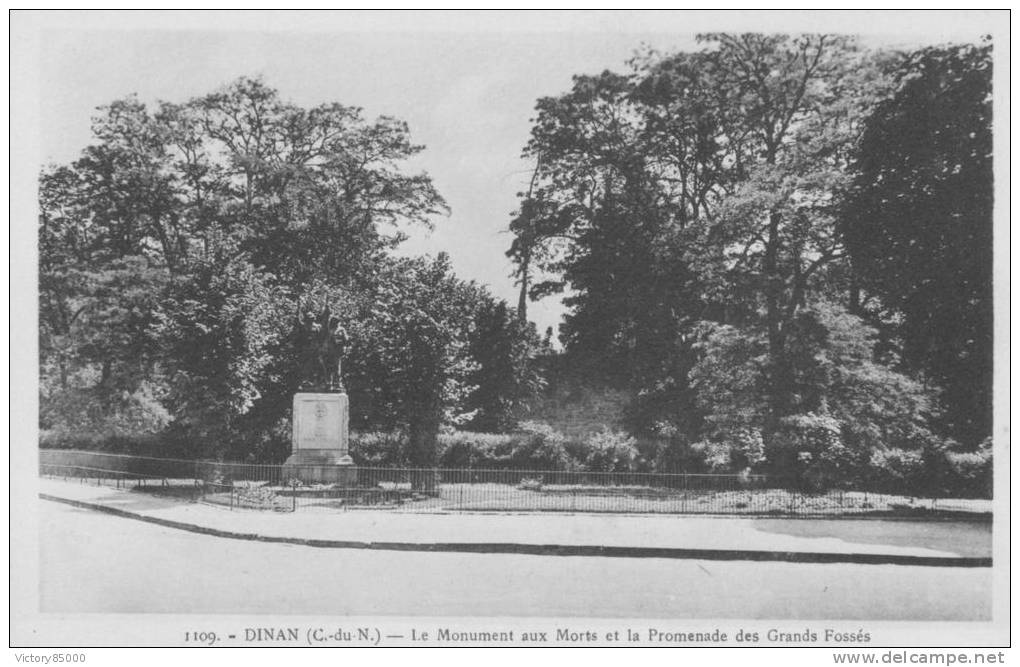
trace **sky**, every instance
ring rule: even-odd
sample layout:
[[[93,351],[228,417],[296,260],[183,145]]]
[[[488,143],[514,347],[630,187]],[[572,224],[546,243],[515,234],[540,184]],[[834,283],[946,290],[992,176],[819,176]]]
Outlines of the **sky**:
[[[664,51],[695,49],[694,30],[669,22],[612,20],[614,16],[578,22],[579,30],[563,29],[565,24],[536,21],[533,29],[517,15],[507,31],[489,19],[486,30],[446,29],[431,16],[418,30],[412,16],[403,15],[401,21],[377,22],[369,32],[357,20],[350,25],[332,15],[328,25],[288,29],[288,21],[262,21],[239,29],[222,20],[203,23],[204,30],[149,22],[126,31],[93,20],[41,30],[37,64],[41,162],[71,162],[90,141],[90,123],[96,107],[133,93],[148,104],[161,100],[180,102],[215,90],[242,76],[260,76],[287,101],[306,107],[333,101],[363,108],[368,119],[383,114],[406,120],[413,140],[427,148],[407,164],[410,171],[427,171],[451,208],[450,216],[436,218],[434,232],[415,231],[401,251],[410,254],[449,253],[457,275],[487,285],[493,294],[517,303],[511,264],[504,254],[512,240],[506,229],[517,204],[517,193],[526,188],[530,165],[521,158],[537,98],[568,91],[573,75],[625,69],[626,60],[643,44]],[[954,35],[938,30],[919,35],[915,23],[910,31],[871,36],[868,41],[885,46],[941,41]],[[529,316],[541,330],[557,325],[564,309],[557,299],[550,298],[529,305]]]

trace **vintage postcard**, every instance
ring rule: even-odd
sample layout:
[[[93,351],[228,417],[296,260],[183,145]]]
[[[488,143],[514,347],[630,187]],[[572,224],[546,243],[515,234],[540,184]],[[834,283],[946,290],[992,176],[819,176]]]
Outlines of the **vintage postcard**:
[[[11,12],[11,258],[12,262],[11,647],[19,662],[82,661],[97,647],[553,647],[814,648],[822,661],[1002,663],[1009,640],[1008,188],[1010,35],[1008,11],[729,12],[635,11],[161,12]]]

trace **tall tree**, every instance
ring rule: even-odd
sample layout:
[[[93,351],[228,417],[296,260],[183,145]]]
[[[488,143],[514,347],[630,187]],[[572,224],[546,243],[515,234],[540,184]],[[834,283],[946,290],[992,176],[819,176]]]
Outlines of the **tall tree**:
[[[367,270],[380,254],[403,240],[402,223],[431,225],[431,217],[447,208],[426,174],[402,174],[401,163],[423,149],[410,141],[406,124],[387,116],[368,123],[358,108],[334,103],[305,109],[283,102],[276,91],[257,79],[242,78],[227,88],[181,105],[163,105],[159,116],[178,130],[178,149],[183,159],[182,169],[194,182],[196,202],[202,174],[208,182],[207,193],[220,193],[218,217],[221,225],[237,239],[256,264],[293,283],[329,276],[331,280],[350,280]]]
[[[404,122],[385,117],[368,122],[357,108],[328,103],[308,110],[286,102],[261,80],[242,78],[217,92],[179,104],[163,102],[151,110],[133,96],[101,108],[93,123],[94,141],[73,164],[47,168],[40,177],[40,245],[41,365],[44,400],[61,392],[85,396],[102,389],[112,396],[136,392],[147,382],[159,385],[158,396],[189,431],[229,446],[223,427],[237,435],[254,411],[271,417],[280,416],[281,396],[293,379],[280,366],[293,355],[285,325],[291,321],[296,301],[323,285],[335,292],[373,293],[388,253],[403,237],[405,224],[427,224],[447,207],[426,174],[406,174],[404,162],[423,148],[411,142]],[[46,425],[60,422],[59,413],[43,410]],[[62,405],[78,405],[82,401],[62,400]]]
[[[569,311],[563,330],[567,351],[619,370],[647,396],[651,387],[682,386],[693,353],[684,342],[699,319],[744,323],[764,314],[771,358],[770,380],[773,422],[792,409],[784,329],[843,253],[834,227],[833,200],[843,184],[845,167],[863,113],[880,83],[878,73],[847,38],[815,35],[701,35],[704,51],[666,56],[651,53],[635,58],[631,76],[612,74],[575,78],[573,89],[562,97],[541,99],[527,152],[539,160],[538,183],[511,226],[517,237],[510,253],[520,264],[545,270],[554,279],[533,285],[533,296],[570,286]]]
[[[992,82],[991,44],[980,45],[928,48],[907,55],[896,67],[896,93],[881,103],[869,117],[853,167],[854,181],[843,212],[843,230],[864,295],[860,308],[877,319],[892,320],[891,334],[902,339],[904,364],[909,368],[923,371],[944,390],[945,418],[953,435],[973,447],[992,432],[993,301],[992,286],[993,255]]]
[[[175,418],[174,434],[189,444],[191,454],[242,460],[251,454],[246,423],[265,394],[272,391],[273,356],[289,331],[293,302],[289,294],[278,287],[274,278],[240,258],[224,264],[210,262],[194,263],[188,275],[170,284],[164,294],[154,332],[162,348],[162,364],[168,388],[166,404]],[[263,419],[283,416],[278,413],[259,416]]]
[[[365,424],[400,428],[408,434],[408,447],[402,460],[416,467],[430,468],[436,465],[438,432],[443,423],[461,423],[469,416],[462,412],[471,389],[470,378],[476,367],[468,346],[481,293],[476,285],[459,280],[452,274],[448,257],[442,254],[434,260],[418,259],[390,260],[354,318],[358,323],[354,333],[345,381],[362,406],[353,417]],[[431,487],[431,482],[423,478],[415,483]]]
[[[473,430],[488,432],[504,432],[516,427],[515,414],[542,387],[541,379],[534,359],[539,343],[533,324],[520,319],[513,314],[505,301],[494,299],[486,294],[482,296],[476,308],[475,319],[468,350],[477,367],[469,378],[473,388],[467,399],[467,408],[474,413],[467,425]]]
[[[681,132],[664,120],[671,115],[661,103],[663,86],[639,85],[638,66],[628,75],[605,72],[597,76],[576,76],[572,90],[562,96],[538,100],[538,113],[526,153],[538,164],[532,182],[510,227],[516,236],[509,253],[517,263],[520,275],[531,279],[531,298],[568,290],[565,302],[570,309],[560,334],[574,363],[590,368],[589,373],[615,383],[630,383],[657,371],[664,358],[670,357],[685,296],[690,294],[689,275],[676,255],[676,235],[690,219],[700,214],[715,183],[708,186],[704,161],[713,159],[708,141],[701,138],[701,151],[690,148]],[[690,185],[692,194],[687,200],[675,195]],[[697,118],[706,130],[710,122]]]
[[[858,434],[856,394],[839,388],[839,378],[855,377],[917,410],[921,430],[934,413],[916,383],[888,368],[896,359],[871,341],[873,331],[842,310],[855,285],[840,225],[840,204],[851,183],[849,168],[870,111],[891,91],[886,55],[861,51],[851,38],[825,35],[710,34],[698,36],[705,48],[695,53],[638,55],[631,76],[577,77],[569,94],[540,100],[528,152],[540,162],[537,182],[510,228],[517,234],[510,256],[548,274],[551,280],[533,284],[533,296],[564,287],[572,288],[564,334],[567,351],[583,351],[607,365],[625,369],[637,397],[631,408],[637,422],[702,442],[758,444],[761,462],[792,471],[798,467],[806,434],[833,426],[839,434],[829,448],[850,447],[859,466],[882,439]],[[886,411],[869,423],[915,448],[892,414]],[[827,336],[856,350],[854,356],[825,352]],[[833,354],[833,361],[820,370],[812,354]],[[878,367],[861,361],[870,353]]]
[[[767,393],[769,408],[765,436],[776,430],[780,419],[797,411],[787,335],[797,315],[812,293],[823,294],[828,286],[822,275],[834,263],[843,260],[844,252],[836,231],[832,202],[844,183],[846,161],[870,98],[871,79],[876,75],[849,39],[822,35],[788,36],[747,34],[705,36],[718,47],[712,52],[722,89],[728,91],[738,112],[730,115],[728,134],[739,137],[747,177],[740,181],[712,221],[705,227],[701,257],[709,259],[747,318],[754,320],[759,309],[763,315],[769,358]]]

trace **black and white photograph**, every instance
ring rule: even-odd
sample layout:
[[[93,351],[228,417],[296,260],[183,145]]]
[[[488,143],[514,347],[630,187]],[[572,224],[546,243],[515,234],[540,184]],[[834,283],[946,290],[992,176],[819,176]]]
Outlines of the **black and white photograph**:
[[[1009,11],[468,11],[11,11],[11,476],[10,647],[20,662],[45,662],[45,647],[337,648],[532,647],[815,648],[811,664],[952,662],[1002,664],[1009,646]]]

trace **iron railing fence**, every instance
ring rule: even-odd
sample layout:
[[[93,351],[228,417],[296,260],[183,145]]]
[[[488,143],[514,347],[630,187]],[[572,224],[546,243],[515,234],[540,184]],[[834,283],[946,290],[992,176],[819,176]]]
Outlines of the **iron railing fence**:
[[[40,474],[47,477],[77,478],[91,483],[141,490],[238,509],[343,511],[370,509],[395,511],[468,512],[486,511],[519,512],[558,511],[675,514],[795,515],[848,515],[907,509],[986,511],[981,501],[923,500],[864,491],[832,490],[821,493],[804,493],[785,481],[761,475],[534,470],[354,467],[348,474],[349,484],[312,484],[314,467],[290,466],[160,458],[65,450],[40,450]]]

